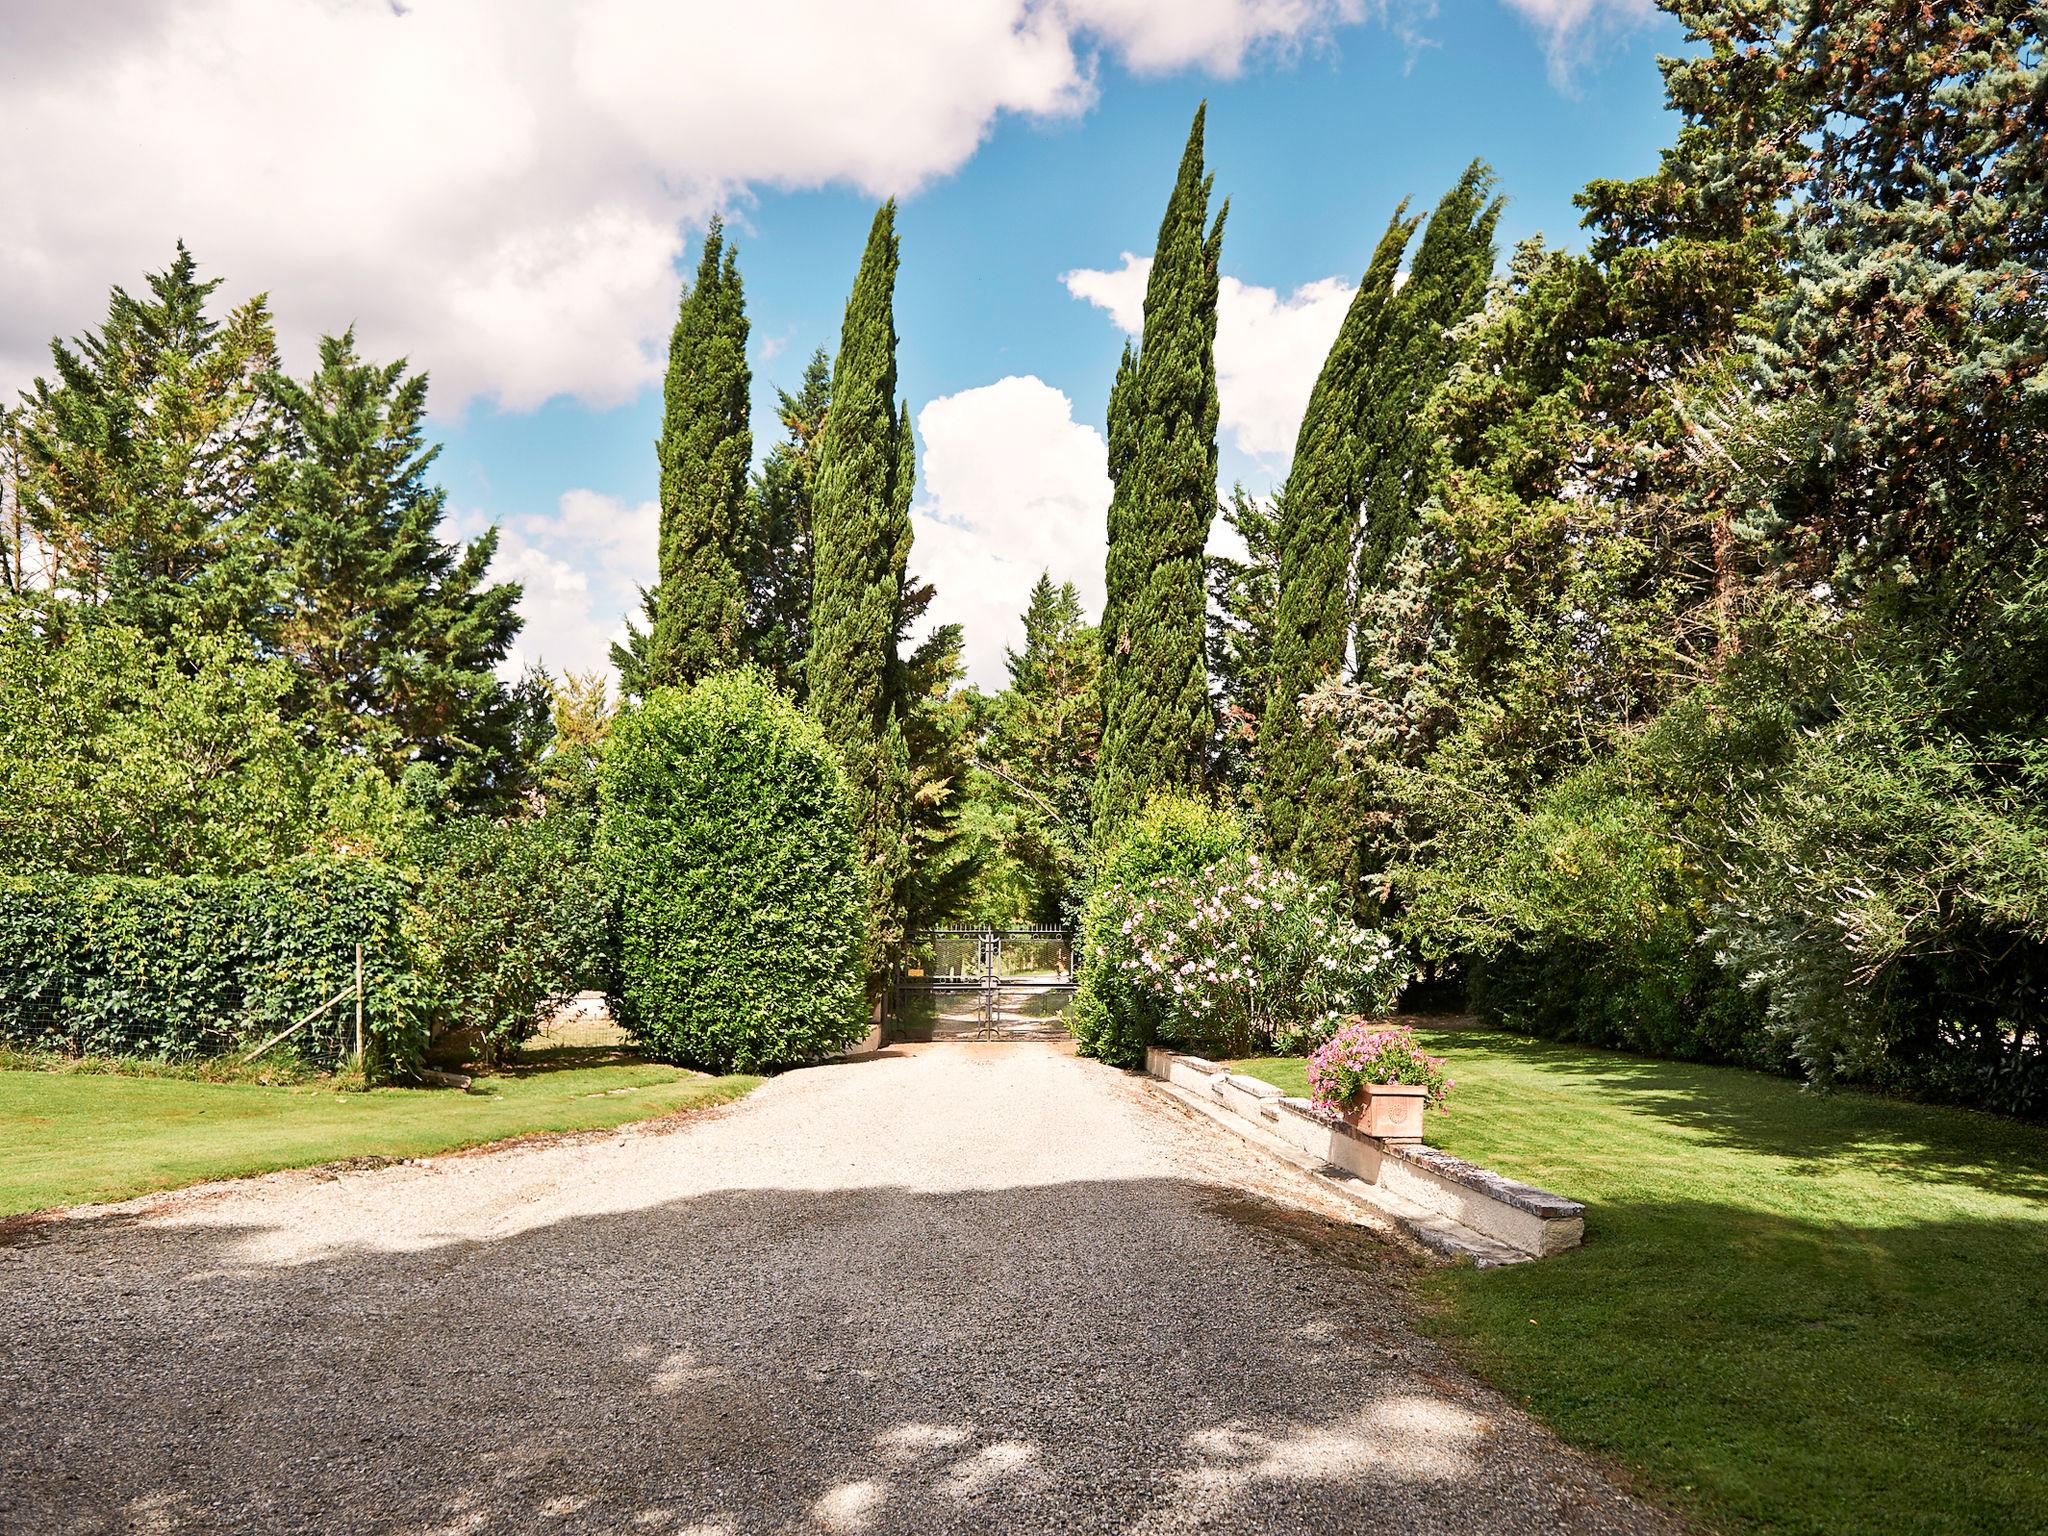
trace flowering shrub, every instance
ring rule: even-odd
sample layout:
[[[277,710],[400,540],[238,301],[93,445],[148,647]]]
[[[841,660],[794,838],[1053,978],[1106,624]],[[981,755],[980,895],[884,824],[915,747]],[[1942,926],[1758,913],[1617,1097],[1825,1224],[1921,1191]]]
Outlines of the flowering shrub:
[[[1388,1008],[1406,975],[1406,957],[1384,934],[1359,928],[1342,912],[1336,891],[1245,852],[1213,862],[1195,876],[1164,874],[1133,894],[1101,957],[1156,1005],[1160,1037],[1213,1054],[1238,1057],[1269,1047],[1292,1055],[1323,1041],[1347,1014]]]
[[[1446,1073],[1446,1059],[1423,1052],[1409,1026],[1377,1024],[1359,1017],[1344,1024],[1309,1056],[1306,1073],[1315,1106],[1333,1114],[1368,1085],[1400,1084],[1427,1088],[1427,1103],[1440,1108],[1454,1082]]]

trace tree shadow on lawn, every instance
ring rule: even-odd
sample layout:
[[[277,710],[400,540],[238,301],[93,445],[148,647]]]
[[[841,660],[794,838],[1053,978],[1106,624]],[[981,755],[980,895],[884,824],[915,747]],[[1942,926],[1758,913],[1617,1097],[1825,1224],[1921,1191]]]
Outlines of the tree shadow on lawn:
[[[931,1194],[893,1186],[848,1190],[728,1190],[477,1238],[392,1234],[376,1246],[335,1243],[326,1232],[207,1223],[207,1209],[46,1224],[0,1252],[12,1288],[37,1318],[0,1359],[0,1527],[61,1535],[129,1529],[983,1532],[987,1531],[1661,1529],[1407,1330],[1401,1295],[1405,1265],[1368,1236],[1274,1207],[1248,1220],[1243,1201],[1191,1180],[1143,1179]],[[325,1225],[342,1201],[292,1211]]]
[[[1710,1144],[1769,1155],[1823,1174],[1852,1166],[1880,1172],[1969,1184],[1988,1193],[2048,1200],[2048,1125],[2000,1117],[1986,1112],[1891,1098],[1855,1089],[1815,1092],[1791,1079],[1737,1066],[1655,1059],[1598,1047],[1539,1040],[1481,1028],[1429,1026],[1432,1048],[1450,1053],[1455,1074],[1457,1049],[1484,1048],[1504,1063],[1556,1081],[1556,1091],[1568,1094],[1572,1083],[1590,1086],[1592,1103],[1669,1121],[1695,1132]],[[1496,1083],[1494,1093],[1511,1100],[1511,1087]]]
[[[2048,1373],[2048,1211],[2037,1220],[1960,1218],[1878,1225],[1787,1217],[1732,1203],[1650,1199],[1605,1201],[1590,1208],[1588,1245],[1544,1262],[1491,1271],[1433,1271],[1420,1287],[1436,1303],[1432,1330],[1458,1342],[1505,1392],[1528,1403],[1570,1441],[1652,1469],[1666,1487],[1696,1489],[1723,1522],[1761,1529],[1982,1532],[2048,1529],[2048,1484],[2040,1460],[2039,1390]]]

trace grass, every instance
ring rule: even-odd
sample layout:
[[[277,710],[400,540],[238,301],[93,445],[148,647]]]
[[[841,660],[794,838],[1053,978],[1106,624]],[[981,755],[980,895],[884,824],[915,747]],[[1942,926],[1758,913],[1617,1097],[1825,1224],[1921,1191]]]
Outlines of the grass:
[[[2048,1128],[1966,1111],[1846,1094],[1814,1096],[1795,1083],[1740,1069],[1657,1061],[1467,1029],[1418,1031],[1453,1066],[1452,1113],[1430,1115],[1427,1140],[1457,1155],[1589,1204],[1585,1247],[1548,1260],[1501,1270],[1442,1269],[1421,1278],[1431,1325],[1485,1374],[1573,1442],[1628,1464],[1671,1503],[1722,1528],[1802,1532],[2005,1532],[2048,1529],[2048,1462],[2041,1411],[2048,1385]],[[1296,1094],[1306,1092],[1301,1061],[1269,1058],[1239,1067]]]
[[[739,1097],[761,1080],[750,1076],[711,1077],[624,1057],[614,1049],[568,1049],[526,1051],[517,1064],[475,1078],[474,1091],[398,1087],[343,1093],[317,1083],[274,1086],[196,1081],[173,1077],[101,1075],[0,1068],[0,1217],[62,1205],[115,1200],[198,1182],[368,1156],[399,1158],[421,1156],[533,1133],[605,1128]]]

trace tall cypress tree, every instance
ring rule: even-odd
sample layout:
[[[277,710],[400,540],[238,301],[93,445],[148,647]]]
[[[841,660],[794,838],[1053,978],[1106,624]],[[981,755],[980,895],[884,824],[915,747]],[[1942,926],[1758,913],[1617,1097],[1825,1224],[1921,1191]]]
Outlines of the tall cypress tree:
[[[1342,813],[1342,781],[1331,732],[1303,719],[1301,697],[1343,671],[1353,613],[1350,574],[1368,465],[1360,462],[1372,450],[1365,433],[1384,374],[1379,365],[1391,328],[1399,266],[1419,219],[1406,216],[1405,203],[1394,213],[1367,267],[1308,401],[1288,475],[1278,496],[1279,575],[1269,687],[1260,724],[1258,758],[1269,839],[1275,852],[1325,878],[1341,874],[1340,839],[1329,836]]]
[[[1422,410],[1458,360],[1457,328],[1482,306],[1496,260],[1495,232],[1504,200],[1488,197],[1496,179],[1485,161],[1474,159],[1430,214],[1406,284],[1400,289],[1374,392],[1364,520],[1357,579],[1365,588],[1381,585],[1383,569],[1414,531],[1418,509],[1428,493],[1423,470],[1432,435],[1421,427]]]
[[[902,894],[910,863],[907,799],[911,767],[899,708],[906,679],[898,645],[910,540],[908,477],[914,474],[907,410],[897,415],[893,291],[899,260],[893,199],[878,210],[846,310],[814,485],[812,602],[807,676],[811,708],[843,756],[855,794],[864,855],[871,878],[871,967],[877,970],[903,936]]]
[[[1218,394],[1214,359],[1221,242],[1227,202],[1210,225],[1207,209],[1214,180],[1203,167],[1204,105],[1195,116],[1158,239],[1144,306],[1144,327],[1138,357],[1121,365],[1110,411],[1112,497],[1104,627],[1104,742],[1094,796],[1096,836],[1111,835],[1153,790],[1194,788],[1203,783],[1212,724],[1205,656],[1204,549],[1216,508]]]
[[[657,446],[660,468],[660,559],[648,683],[686,685],[741,658],[745,638],[747,588],[741,565],[749,529],[748,472],[751,461],[750,374],[745,354],[748,329],[735,250],[725,247],[721,221],[711,220],[695,282],[682,299],[671,339],[664,393],[664,427]]]

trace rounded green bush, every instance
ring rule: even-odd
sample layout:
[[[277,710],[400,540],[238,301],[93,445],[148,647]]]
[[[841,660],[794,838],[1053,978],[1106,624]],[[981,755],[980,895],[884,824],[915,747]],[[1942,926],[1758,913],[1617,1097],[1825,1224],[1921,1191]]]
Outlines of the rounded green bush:
[[[855,1042],[866,1029],[862,964],[866,903],[850,800],[837,759],[817,725],[760,673],[746,670],[710,676],[688,691],[660,689],[616,720],[602,768],[601,851],[619,907],[620,1018],[639,1044],[654,1054],[714,1072],[753,1071],[810,1060]]]

